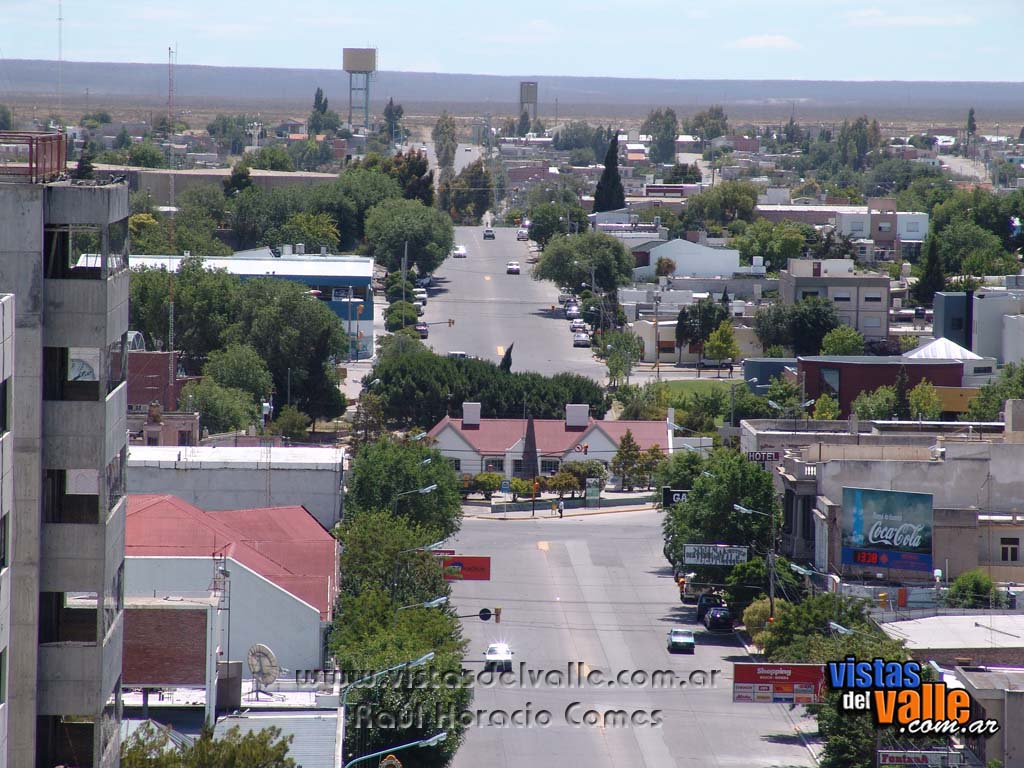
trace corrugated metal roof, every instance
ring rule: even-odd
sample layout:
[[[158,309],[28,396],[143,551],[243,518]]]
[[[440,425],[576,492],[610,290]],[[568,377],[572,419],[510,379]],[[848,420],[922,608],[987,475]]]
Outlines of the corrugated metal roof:
[[[288,755],[295,761],[296,768],[334,768],[337,731],[337,711],[324,711],[313,714],[290,714],[284,713],[262,714],[242,714],[226,717],[217,722],[214,731],[215,738],[220,738],[232,728],[237,726],[241,734],[257,732],[269,727],[279,728],[283,737],[292,737]]]

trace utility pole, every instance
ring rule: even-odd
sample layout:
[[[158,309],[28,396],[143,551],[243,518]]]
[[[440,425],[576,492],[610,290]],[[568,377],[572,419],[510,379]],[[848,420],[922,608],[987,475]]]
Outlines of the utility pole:
[[[654,335],[655,357],[655,365],[656,379],[660,382],[660,340],[658,334],[658,319],[661,297],[661,293],[656,293],[654,297]]]
[[[352,359],[352,313],[353,291],[353,286],[349,286],[348,294],[349,292],[348,301],[348,327],[347,331],[348,335],[348,352],[347,359],[350,363]]]
[[[407,239],[404,243],[404,250],[401,265],[402,298],[403,304],[406,300],[406,288],[405,290],[406,282],[407,266],[408,246],[408,242]],[[405,317],[403,312],[403,328],[405,325]]]
[[[769,598],[770,618],[774,620],[774,610],[775,606],[774,599],[776,575],[775,554],[775,541],[776,533],[775,526],[776,522],[775,518],[774,509],[769,513],[771,525],[770,530],[771,539],[768,553],[769,565]]]

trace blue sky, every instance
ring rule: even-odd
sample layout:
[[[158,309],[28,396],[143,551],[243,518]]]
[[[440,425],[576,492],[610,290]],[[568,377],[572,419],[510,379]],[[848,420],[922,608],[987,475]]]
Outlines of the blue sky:
[[[563,75],[673,78],[895,80],[1024,80],[1017,48],[1022,18],[1022,0],[887,0],[721,0],[699,3],[683,0],[525,0],[489,4],[459,0],[428,2],[310,0],[276,4],[263,0],[179,0],[157,3],[147,0],[63,0],[65,60],[166,62],[168,46],[178,49],[178,64],[319,68],[340,68],[342,47],[378,47],[380,69],[514,75]],[[3,0],[0,4],[0,58],[57,59],[57,0]]]

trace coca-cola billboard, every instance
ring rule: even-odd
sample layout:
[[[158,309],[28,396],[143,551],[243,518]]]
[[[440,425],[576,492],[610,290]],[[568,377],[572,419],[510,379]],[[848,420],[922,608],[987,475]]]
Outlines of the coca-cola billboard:
[[[842,539],[842,562],[847,565],[859,566],[867,570],[890,569],[932,571],[933,498],[931,494],[873,489],[844,487],[841,519]]]

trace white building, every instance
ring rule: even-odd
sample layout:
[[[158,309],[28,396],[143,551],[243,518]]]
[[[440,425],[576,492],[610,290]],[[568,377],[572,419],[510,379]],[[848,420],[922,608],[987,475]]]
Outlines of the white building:
[[[345,449],[326,447],[190,447],[132,445],[128,454],[128,492],[134,494],[172,494],[205,510],[252,508],[301,504],[329,531],[338,521],[342,514]]]
[[[634,280],[641,280],[655,276],[658,259],[669,258],[675,264],[671,276],[712,278],[717,277],[729,277],[739,270],[739,253],[736,249],[722,248],[713,248],[683,239],[675,239],[659,243],[647,248],[635,248],[634,252],[638,265],[634,270]]]

